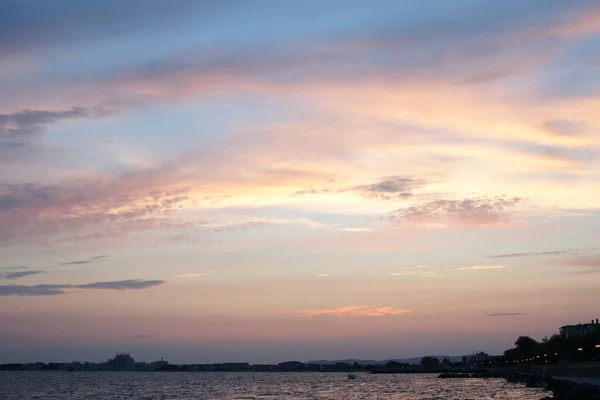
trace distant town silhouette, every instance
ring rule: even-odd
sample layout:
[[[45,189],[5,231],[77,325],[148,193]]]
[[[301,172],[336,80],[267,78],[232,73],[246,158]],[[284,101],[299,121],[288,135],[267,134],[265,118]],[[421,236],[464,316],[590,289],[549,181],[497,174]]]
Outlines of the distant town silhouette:
[[[529,365],[550,365],[600,361],[600,323],[596,320],[586,324],[567,325],[560,328],[558,333],[538,341],[528,336],[519,336],[515,342],[515,347],[507,350],[501,356],[491,356],[481,350],[470,355],[458,357],[440,356],[428,356],[409,359],[393,359],[381,361],[368,360],[350,360],[330,361],[324,360],[304,362],[296,361],[287,361],[276,364],[252,364],[245,362],[233,362],[202,364],[172,364],[163,359],[152,362],[138,362],[128,353],[118,353],[106,362],[96,363],[87,361],[83,362],[58,363],[54,362],[16,363],[0,365],[0,370],[40,371],[45,370],[74,371],[204,371],[208,372],[223,371],[235,372],[240,371],[287,372],[314,371],[332,372],[341,371],[369,371],[373,373],[402,373],[436,371],[449,371],[467,368],[497,368],[524,364]]]

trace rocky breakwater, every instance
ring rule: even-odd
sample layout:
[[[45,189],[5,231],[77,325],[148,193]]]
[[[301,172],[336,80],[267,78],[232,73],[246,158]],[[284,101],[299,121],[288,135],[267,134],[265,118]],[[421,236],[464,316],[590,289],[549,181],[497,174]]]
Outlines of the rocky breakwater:
[[[552,392],[553,396],[544,398],[541,400],[600,400],[600,386],[587,383],[578,383],[567,380],[558,379],[530,374],[511,373],[506,375],[507,382],[522,383],[529,387],[543,388]]]

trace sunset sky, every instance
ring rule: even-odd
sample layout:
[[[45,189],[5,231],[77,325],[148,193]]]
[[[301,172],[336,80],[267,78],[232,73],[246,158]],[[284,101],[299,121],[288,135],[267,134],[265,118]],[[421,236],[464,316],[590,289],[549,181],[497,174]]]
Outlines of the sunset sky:
[[[384,359],[439,354],[460,355],[480,350],[499,354],[524,333],[540,339],[558,331],[559,326],[600,318],[600,2],[593,0],[379,0],[374,2],[339,0],[127,0],[0,0],[0,362],[104,360],[123,350],[140,360],[207,363],[225,361],[271,362],[351,358]]]

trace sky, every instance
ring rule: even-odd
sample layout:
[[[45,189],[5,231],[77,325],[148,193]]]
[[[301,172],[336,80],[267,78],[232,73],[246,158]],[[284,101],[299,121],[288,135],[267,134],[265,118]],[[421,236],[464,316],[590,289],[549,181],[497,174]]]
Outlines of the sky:
[[[499,355],[522,334],[540,339],[555,334],[560,326],[598,318],[600,261],[600,3],[595,0],[393,0],[363,1],[109,0],[0,0],[0,362],[104,360],[123,350],[142,362],[161,358],[178,363],[241,361],[269,363],[294,360],[362,358],[383,359],[439,354],[460,355],[480,350]]]

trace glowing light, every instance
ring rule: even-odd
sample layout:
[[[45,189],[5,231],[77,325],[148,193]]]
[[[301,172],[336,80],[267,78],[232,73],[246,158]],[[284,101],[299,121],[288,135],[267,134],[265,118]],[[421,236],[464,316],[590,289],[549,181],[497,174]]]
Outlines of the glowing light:
[[[579,351],[583,351],[583,349],[581,348],[576,349]]]

